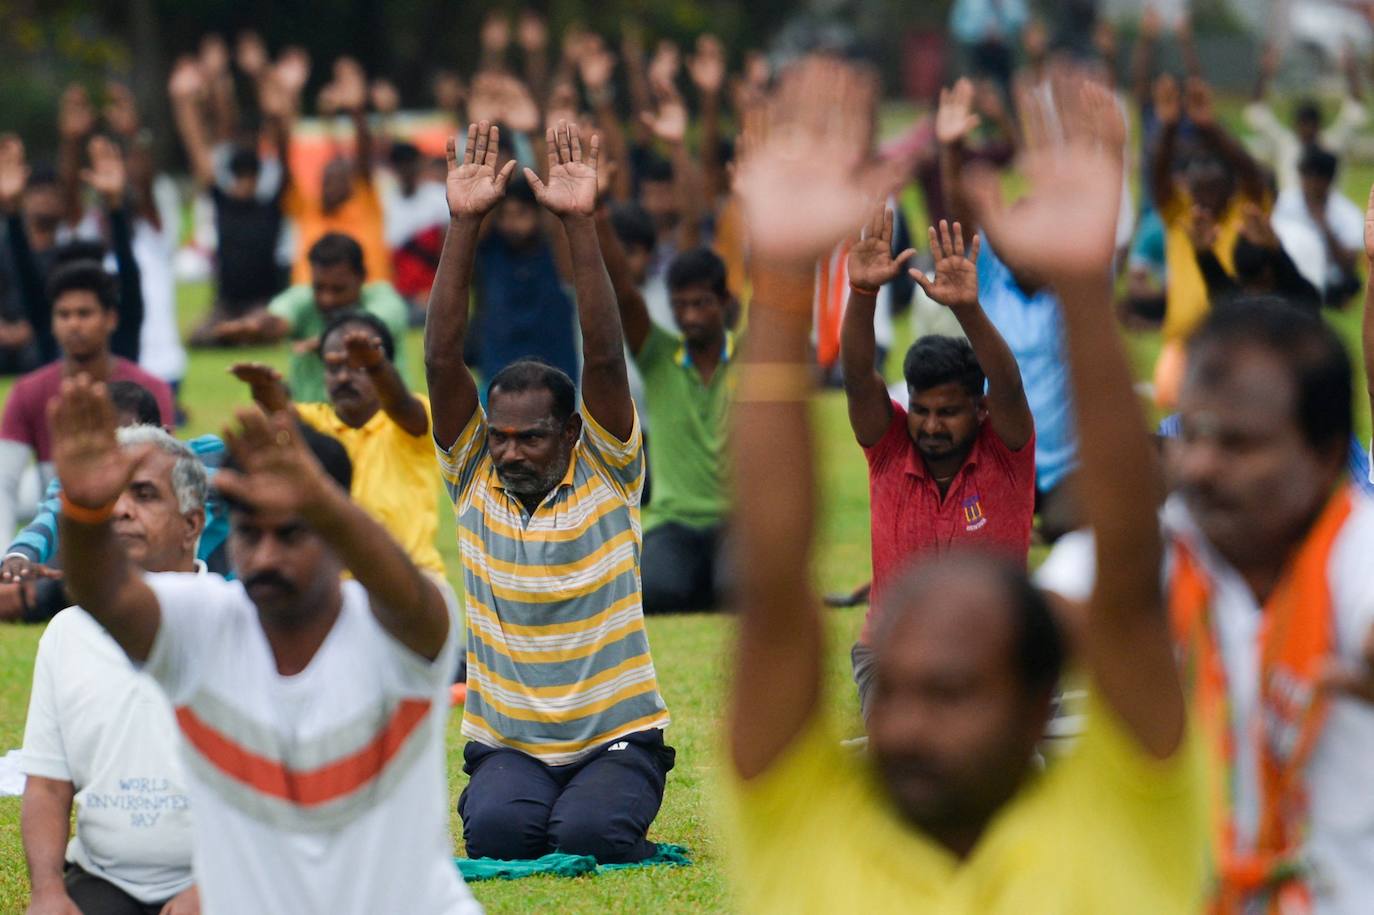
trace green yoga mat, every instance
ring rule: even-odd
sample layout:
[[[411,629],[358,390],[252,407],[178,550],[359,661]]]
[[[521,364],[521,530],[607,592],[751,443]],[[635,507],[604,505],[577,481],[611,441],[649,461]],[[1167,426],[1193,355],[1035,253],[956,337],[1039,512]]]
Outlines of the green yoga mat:
[[[456,864],[466,882],[496,879],[510,880],[539,875],[573,877],[662,865],[673,866],[691,866],[685,847],[658,843],[656,854],[642,861],[618,864],[598,864],[594,857],[559,853],[552,853],[537,859],[526,860],[474,859],[455,859]]]

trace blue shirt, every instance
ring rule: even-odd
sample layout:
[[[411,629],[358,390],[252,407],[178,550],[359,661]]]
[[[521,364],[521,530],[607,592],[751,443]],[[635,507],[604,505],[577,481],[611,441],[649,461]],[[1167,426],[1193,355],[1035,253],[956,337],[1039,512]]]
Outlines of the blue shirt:
[[[528,250],[513,249],[498,233],[492,232],[479,245],[475,256],[480,307],[475,336],[479,348],[478,367],[484,380],[488,381],[503,368],[521,358],[536,357],[563,371],[575,381],[578,377],[574,302],[565,291],[548,242],[543,240]]]
[[[1025,0],[956,0],[951,9],[950,18],[950,30],[961,44],[976,44],[992,38],[1012,46],[1029,19],[1029,11]]]
[[[1022,290],[1005,264],[999,260],[984,235],[977,265],[979,301],[986,315],[1010,348],[1017,362],[1035,425],[1036,443],[1036,485],[1041,492],[1050,490],[1063,480],[1076,465],[1076,440],[1073,423],[1068,366],[1065,352],[1061,307],[1057,296],[1046,287],[1031,295]]]

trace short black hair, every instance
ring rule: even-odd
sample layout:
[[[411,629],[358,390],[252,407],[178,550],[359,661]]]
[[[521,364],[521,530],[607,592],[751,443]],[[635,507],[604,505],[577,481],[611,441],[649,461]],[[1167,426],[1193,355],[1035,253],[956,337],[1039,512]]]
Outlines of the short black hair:
[[[257,151],[247,146],[238,146],[233,151],[228,161],[228,171],[234,178],[245,177],[257,177],[261,170],[261,161]]]
[[[312,266],[327,267],[345,264],[360,275],[365,275],[363,248],[352,236],[338,232],[331,232],[325,234],[310,247],[308,254],[308,261]]]
[[[641,182],[669,183],[673,181],[675,176],[674,167],[671,161],[657,154],[651,154],[645,158],[641,165],[639,176]]]
[[[1300,175],[1320,178],[1329,182],[1334,180],[1338,169],[1338,160],[1335,155],[1315,145],[1309,145],[1304,151],[1299,163],[1298,170]]]
[[[296,423],[296,427],[304,442],[330,478],[345,492],[350,492],[353,473],[352,463],[343,445],[333,437],[318,431],[298,419]],[[230,453],[225,456],[223,467],[236,472],[242,472],[242,467]],[[247,510],[247,506],[220,493],[229,510],[240,511]]]
[[[638,202],[632,201],[614,203],[610,212],[612,227],[624,247],[641,247],[651,251],[657,247],[657,233],[651,216]]]
[[[1259,347],[1273,354],[1288,369],[1296,394],[1296,421],[1308,445],[1319,453],[1336,448],[1344,452],[1353,432],[1352,368],[1349,356],[1338,335],[1319,317],[1276,296],[1246,296],[1214,308],[1189,341],[1188,364],[1213,379],[1225,372],[1229,359],[1220,352],[1214,360],[1204,358],[1213,351],[1250,346]]]
[[[118,380],[109,382],[107,388],[110,399],[117,412],[130,415],[134,418],[137,425],[162,426],[161,410],[155,396],[145,387],[133,381],[125,380]]]
[[[952,382],[959,383],[972,397],[981,397],[985,392],[986,377],[967,339],[938,335],[926,335],[915,341],[906,354],[903,366],[903,374],[909,390],[919,392]]]
[[[404,141],[399,141],[392,144],[389,156],[390,164],[394,167],[400,167],[417,163],[421,157],[420,149],[412,143]]]
[[[1294,109],[1294,121],[1301,123],[1320,124],[1322,117],[1321,105],[1314,99],[1310,97],[1304,97],[1296,102]]]
[[[505,199],[522,203],[532,207],[539,206],[532,186],[523,174],[517,170],[508,183],[506,191]]]
[[[336,315],[328,321],[319,338],[319,351],[323,352],[327,340],[338,330],[346,326],[359,325],[365,326],[376,334],[381,342],[387,361],[395,363],[395,340],[390,330],[382,320],[372,313],[356,309],[352,309]]]
[[[516,393],[543,389],[552,394],[554,418],[560,425],[566,423],[576,411],[576,386],[570,377],[563,371],[537,358],[527,357],[512,362],[493,376],[488,386],[488,403],[496,393]]]
[[[727,269],[724,261],[711,248],[699,247],[681,253],[674,258],[668,267],[666,283],[670,292],[676,292],[688,286],[700,284],[709,287],[713,293],[722,299],[728,298]]]
[[[113,279],[97,260],[81,259],[60,264],[52,273],[47,284],[48,301],[55,304],[59,297],[69,292],[82,291],[94,293],[104,311],[116,310],[118,303],[117,289]]]

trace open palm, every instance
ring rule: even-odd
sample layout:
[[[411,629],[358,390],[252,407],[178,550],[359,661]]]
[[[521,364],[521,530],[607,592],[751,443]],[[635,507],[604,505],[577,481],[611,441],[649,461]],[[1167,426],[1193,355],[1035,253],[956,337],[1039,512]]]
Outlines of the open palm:
[[[122,449],[116,440],[116,413],[105,386],[83,374],[63,382],[59,396],[48,404],[48,415],[52,436],[52,452],[55,469],[67,499],[84,508],[99,509],[112,504],[124,490],[137,467],[150,451],[150,446]]]
[[[481,217],[496,206],[505,195],[507,184],[515,166],[514,159],[498,172],[499,128],[484,120],[469,126],[466,145],[461,162],[457,159],[455,139],[450,139],[447,147],[448,173],[446,181],[447,199],[451,217]]]
[[[933,225],[929,229],[929,239],[935,262],[935,275],[933,279],[914,269],[909,272],[930,299],[953,310],[976,306],[978,302],[978,282],[976,265],[980,247],[980,238],[975,235],[966,257],[961,223],[955,222],[952,228],[947,220],[941,220],[938,231]]]
[[[246,504],[263,513],[297,514],[306,510],[325,490],[328,480],[318,462],[303,441],[292,413],[278,413],[269,417],[258,410],[239,410],[236,415],[240,427],[236,430],[225,428],[223,438],[238,470],[222,469],[216,473],[214,484],[228,499]]]
[[[559,217],[580,216],[589,217],[595,213],[597,197],[597,169],[600,152],[600,137],[594,134],[591,138],[585,158],[578,125],[562,122],[558,127],[549,129],[546,134],[549,162],[548,181],[541,180],[530,168],[525,173],[540,204]]]
[[[850,250],[847,267],[850,282],[854,285],[865,289],[876,290],[897,277],[903,266],[916,253],[912,248],[893,256],[892,241],[894,217],[892,211],[883,206],[876,209],[861,238]]]

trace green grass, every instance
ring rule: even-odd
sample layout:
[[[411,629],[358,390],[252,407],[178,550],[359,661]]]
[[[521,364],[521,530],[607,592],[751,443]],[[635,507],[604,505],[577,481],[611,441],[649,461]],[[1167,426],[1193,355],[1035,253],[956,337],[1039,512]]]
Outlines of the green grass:
[[[664,696],[674,718],[668,740],[678,749],[677,766],[669,778],[664,804],[650,837],[687,846],[696,864],[688,869],[657,869],[573,880],[548,878],[475,884],[476,897],[493,913],[540,912],[597,913],[629,911],[706,912],[729,909],[722,848],[714,827],[713,799],[719,772],[719,739],[724,710],[732,624],[726,616],[686,615],[673,618],[650,618],[648,628]],[[818,399],[816,414],[824,495],[815,576],[822,590],[849,589],[869,577],[867,480],[864,461],[848,430],[842,396],[832,392]],[[256,358],[284,366],[285,354],[278,350],[194,354],[183,392],[192,416],[187,434],[217,431],[234,408],[248,403],[242,387],[225,374],[231,362]],[[39,627],[0,627],[0,751],[20,746]],[[0,798],[0,913],[22,912],[29,897],[19,827],[19,800]],[[850,610],[831,613],[828,676],[830,694],[853,707],[847,652],[861,622],[862,611]],[[1160,342],[1156,334],[1135,334],[1127,339],[1138,376],[1147,379]],[[463,788],[458,717],[454,713],[447,738],[451,801]],[[451,515],[446,505],[441,512],[440,546],[454,582],[460,581]],[[181,290],[182,327],[189,328],[206,306],[207,290],[199,285]],[[1374,166],[1348,169],[1343,182],[1347,194],[1363,202],[1374,175]],[[1331,319],[1358,357],[1359,312],[1357,307]],[[1370,429],[1362,372],[1356,382],[1357,424],[1364,436]],[[411,382],[421,389],[419,333],[409,339]],[[895,351],[901,352],[911,337],[910,328],[901,323]],[[461,826],[455,812],[451,817],[454,836],[461,849]],[[859,732],[856,708],[850,715],[850,731]],[[8,391],[9,382],[0,382],[0,398]]]

